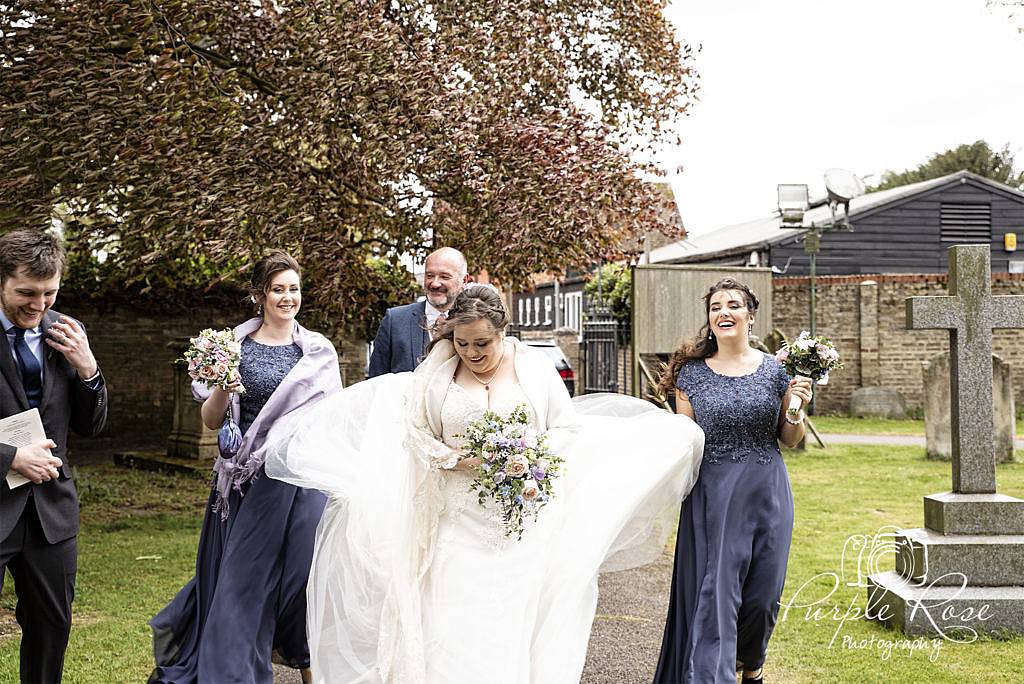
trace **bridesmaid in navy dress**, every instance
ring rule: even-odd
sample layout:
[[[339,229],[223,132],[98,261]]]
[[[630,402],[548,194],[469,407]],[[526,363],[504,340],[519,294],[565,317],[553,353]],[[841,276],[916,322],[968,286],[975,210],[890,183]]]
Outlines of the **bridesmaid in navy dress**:
[[[779,361],[749,346],[749,337],[758,306],[757,298],[745,285],[727,278],[712,286],[704,299],[708,318],[699,336],[676,351],[660,385],[663,394],[675,390],[677,412],[692,417],[706,433],[704,459],[696,485],[682,505],[668,615],[655,684],[735,684],[737,670],[742,670],[745,684],[760,683],[768,642],[775,624],[784,582],[793,524],[793,501],[788,476],[778,442],[795,447],[804,435],[804,413],[792,418],[784,412],[791,394],[808,403],[811,397],[810,381],[802,378],[790,379]]]
[[[303,681],[311,681],[310,658],[306,634],[306,587],[313,554],[315,532],[326,503],[326,495],[266,477],[262,462],[276,435],[275,428],[287,430],[283,416],[293,415],[341,389],[337,355],[330,340],[295,323],[301,300],[299,266],[292,257],[278,250],[259,261],[253,268],[252,301],[260,306],[259,315],[234,329],[241,346],[240,381],[245,394],[193,385],[198,398],[203,398],[202,419],[211,430],[219,428],[229,410],[244,434],[236,455],[216,459],[215,480],[199,540],[195,576],[152,621],[156,667],[148,681],[163,684],[227,683],[272,684],[272,658],[302,671]]]

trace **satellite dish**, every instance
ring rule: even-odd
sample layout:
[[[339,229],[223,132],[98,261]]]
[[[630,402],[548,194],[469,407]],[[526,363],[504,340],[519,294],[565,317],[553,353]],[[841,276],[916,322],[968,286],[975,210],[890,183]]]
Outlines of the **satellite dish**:
[[[837,168],[833,168],[826,171],[824,175],[824,181],[830,200],[845,203],[856,197],[864,194],[866,190],[864,183],[858,177],[848,170]]]
[[[828,194],[829,204],[834,226],[851,229],[848,219],[849,215],[849,205],[851,200],[864,194],[866,189],[862,180],[848,170],[833,167],[825,172],[824,177],[825,184]],[[843,206],[842,216],[836,215],[839,204]]]

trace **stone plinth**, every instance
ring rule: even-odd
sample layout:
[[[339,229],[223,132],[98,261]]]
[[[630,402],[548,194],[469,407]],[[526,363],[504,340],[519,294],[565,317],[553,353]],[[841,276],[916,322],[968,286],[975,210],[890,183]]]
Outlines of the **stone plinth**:
[[[948,492],[924,497],[924,518],[926,527],[943,535],[978,535],[982,534],[1003,535],[1024,535],[1024,500],[998,493],[986,494],[961,494]]]
[[[861,387],[854,391],[851,397],[850,408],[851,415],[862,418],[867,417],[876,417],[894,419],[906,418],[906,406],[902,396],[896,389],[881,387]]]
[[[200,412],[201,404],[194,399],[191,390],[191,380],[184,366],[176,363],[173,370],[174,406],[172,429],[168,439],[167,455],[174,458],[183,458],[199,460],[214,460],[218,455],[217,432],[206,427],[203,423]],[[188,347],[189,343],[187,337],[184,341],[178,340],[169,344],[179,359]]]
[[[1001,635],[1020,632],[1024,621],[1024,586],[990,587],[956,586],[916,586],[908,583],[894,571],[869,576],[867,614],[886,625],[896,628],[909,635],[933,635],[939,633],[962,636],[962,628],[969,628],[980,634]]]
[[[952,455],[951,435],[950,358],[948,352],[936,356],[923,364],[924,389],[924,410],[927,457],[933,459],[950,460]],[[1011,367],[997,356],[992,355],[993,383],[993,414],[994,422],[993,447],[997,463],[1012,461],[1015,435],[1015,407]]]
[[[940,586],[959,586],[967,578],[971,586],[983,587],[1024,585],[1024,535],[943,535],[928,529],[911,529],[902,531],[896,538],[902,552],[896,556],[896,572],[902,577],[918,583]]]

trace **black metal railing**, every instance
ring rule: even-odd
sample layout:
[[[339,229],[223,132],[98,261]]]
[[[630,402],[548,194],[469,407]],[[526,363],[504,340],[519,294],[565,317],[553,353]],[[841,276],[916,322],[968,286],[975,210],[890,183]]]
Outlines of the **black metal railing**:
[[[609,392],[619,392],[619,328],[618,323],[606,307],[593,307],[588,313],[583,325],[584,393]]]

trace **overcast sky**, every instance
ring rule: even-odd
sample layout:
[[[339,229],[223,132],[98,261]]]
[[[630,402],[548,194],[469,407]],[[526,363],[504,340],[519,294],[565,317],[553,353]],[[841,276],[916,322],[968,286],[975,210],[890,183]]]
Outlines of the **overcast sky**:
[[[1016,153],[1018,167],[1024,167],[1024,36],[1004,12],[989,9],[983,0],[674,0],[667,13],[682,40],[702,48],[696,60],[701,76],[701,98],[683,125],[683,147],[665,155],[666,165],[683,167],[672,182],[687,230],[694,234],[769,214],[775,209],[777,183],[809,183],[813,196],[823,191],[822,174],[829,167],[844,167],[861,176],[914,167],[939,151],[983,138],[998,149],[1008,142]]]

